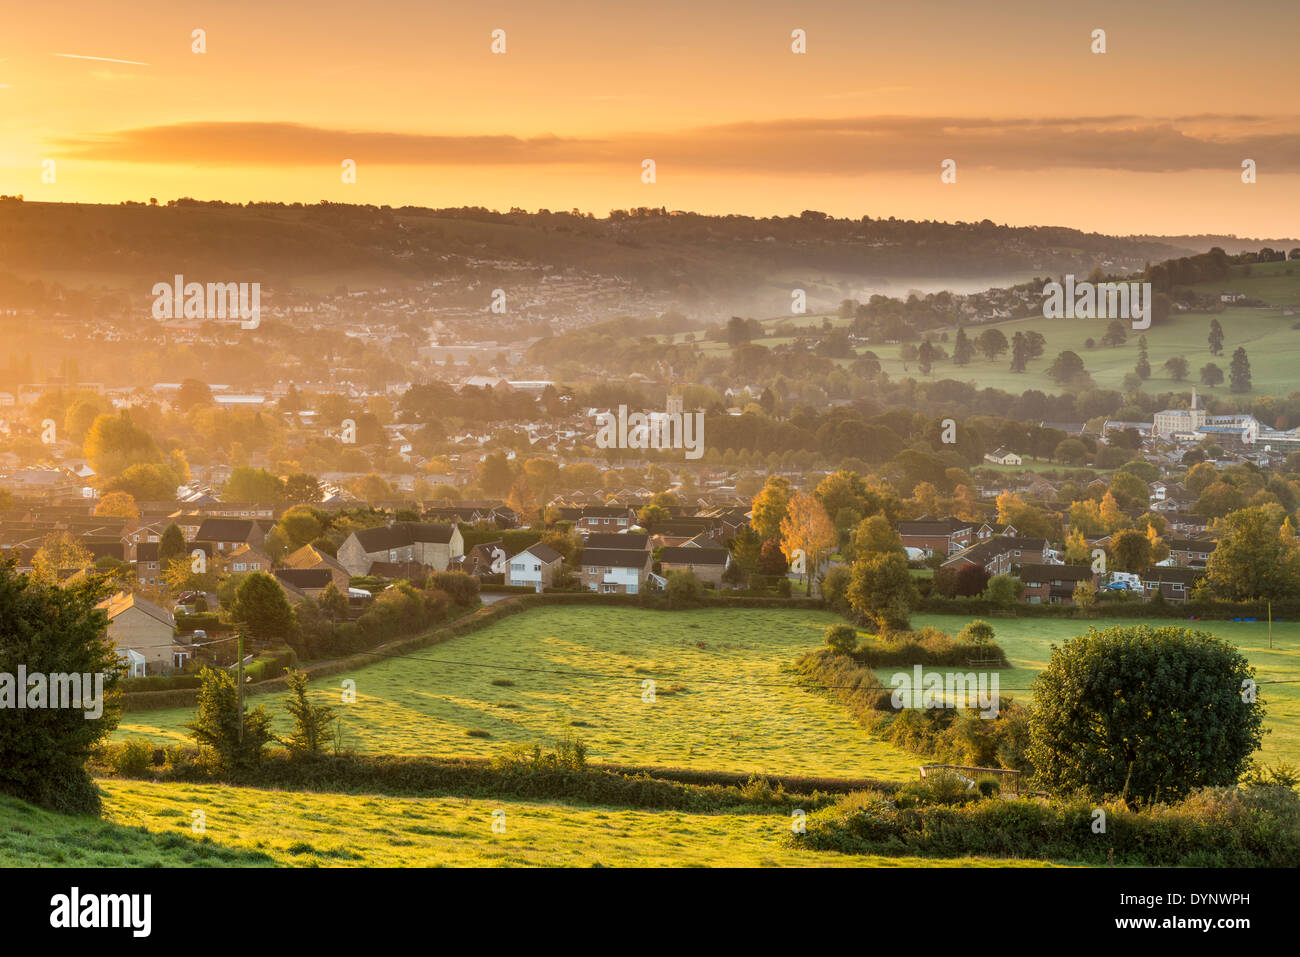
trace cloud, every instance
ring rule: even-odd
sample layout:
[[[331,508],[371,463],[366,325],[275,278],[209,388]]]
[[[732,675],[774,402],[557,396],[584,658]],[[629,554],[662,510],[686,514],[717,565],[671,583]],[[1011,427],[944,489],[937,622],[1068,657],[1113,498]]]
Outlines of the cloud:
[[[131,65],[146,66],[152,65],[144,62],[122,59],[85,55],[81,55],[62,53],[55,53],[54,56],[72,59],[76,59],[115,63]]]
[[[954,158],[961,168],[1034,171],[1068,168],[1149,172],[1239,169],[1242,159],[1253,158],[1268,172],[1300,172],[1300,124],[1296,117],[1210,114],[1163,118],[1120,114],[1089,117],[994,118],[986,117],[883,116],[832,118],[803,117],[731,123],[663,132],[623,132],[594,137],[563,136],[457,135],[338,130],[285,122],[194,122],[56,139],[54,146],[62,156],[94,161],[258,167],[335,165],[346,157],[372,165],[446,166],[637,166],[648,156],[664,167],[782,176],[830,175],[937,170],[941,159]]]

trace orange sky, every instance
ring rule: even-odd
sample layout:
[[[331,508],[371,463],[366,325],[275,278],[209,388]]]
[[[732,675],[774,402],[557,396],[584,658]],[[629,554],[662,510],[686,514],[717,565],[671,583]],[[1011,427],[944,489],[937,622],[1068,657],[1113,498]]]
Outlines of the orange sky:
[[[452,11],[431,3],[104,2],[13,6],[0,20],[0,191],[44,200],[109,202],[174,197],[572,208],[596,211],[642,205],[759,215],[819,208],[835,214],[1072,225],[1107,232],[1228,232],[1265,238],[1300,234],[1300,93],[1294,50],[1300,3],[1270,0],[1239,9],[1187,0],[1080,4],[921,2],[889,5],[829,2],[483,3]],[[1242,184],[1239,164],[1248,157],[1258,163],[1258,183]],[[340,162],[349,157],[358,163],[357,184],[341,183]],[[1106,29],[1108,53],[1090,53],[1092,29]],[[939,163],[956,159],[957,184],[940,183]],[[491,31],[506,30],[506,54],[490,53]],[[807,31],[807,54],[791,53],[793,29]],[[207,32],[207,53],[190,52],[195,27]],[[645,157],[657,162],[657,183],[640,182]],[[44,159],[56,161],[56,183],[40,182]]]

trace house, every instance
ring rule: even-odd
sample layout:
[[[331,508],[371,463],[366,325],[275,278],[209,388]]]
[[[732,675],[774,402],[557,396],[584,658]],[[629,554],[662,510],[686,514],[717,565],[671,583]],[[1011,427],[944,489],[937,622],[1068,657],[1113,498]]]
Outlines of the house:
[[[1202,540],[1190,539],[1170,539],[1165,542],[1170,550],[1169,561],[1173,566],[1204,569],[1210,557],[1217,547],[1217,541],[1209,539]]]
[[[506,577],[506,584],[513,586],[532,586],[538,593],[553,584],[563,562],[563,555],[552,547],[539,542],[510,558],[509,568]]]
[[[226,570],[233,574],[247,574],[255,572],[270,572],[273,566],[273,561],[267,555],[244,543],[226,555],[227,564]]]
[[[727,548],[711,547],[685,546],[674,547],[665,546],[660,553],[661,570],[664,575],[671,571],[690,571],[700,582],[709,584],[716,588],[721,588],[723,575],[730,563],[730,553]]]
[[[128,652],[133,652],[142,658],[147,673],[160,673],[170,671],[174,666],[173,648],[175,631],[175,616],[161,607],[129,592],[120,592],[100,602],[96,607],[106,612],[108,619],[107,635],[117,648],[120,657],[129,661],[134,660]]]
[[[1021,601],[1028,604],[1073,604],[1074,589],[1081,582],[1086,581],[1097,586],[1097,577],[1088,565],[1060,565],[1036,563],[1023,563],[1018,572],[1023,587]]]
[[[506,554],[502,540],[476,544],[464,555],[454,560],[450,567],[454,570],[461,571],[481,579],[493,574],[504,574],[504,569],[500,561]]]
[[[577,530],[582,531],[614,532],[627,529],[636,524],[636,514],[632,508],[624,506],[587,506],[582,509],[581,515],[576,522]]]
[[[218,553],[225,554],[234,551],[244,544],[259,549],[265,540],[265,531],[260,523],[252,519],[222,518],[204,518],[191,537],[195,543],[213,543]]]
[[[347,596],[351,576],[336,558],[308,543],[284,558],[285,569],[304,570],[327,569],[335,585],[343,595]]]
[[[1165,601],[1184,602],[1188,600],[1194,587],[1204,575],[1204,571],[1200,569],[1163,566],[1153,566],[1141,574],[1141,583],[1144,594],[1149,600],[1158,592]]]
[[[1002,536],[1013,537],[1017,535],[1018,531],[1014,526],[1009,524],[989,523],[982,523],[976,531],[975,535],[976,541],[984,541],[996,536]]]
[[[1000,447],[993,452],[984,454],[984,460],[993,464],[1004,465],[1019,466],[1023,464],[1023,460],[1020,455],[1004,447]]]
[[[318,599],[333,581],[331,569],[323,567],[300,569],[282,568],[274,571],[274,576],[281,585],[290,601],[301,600],[302,596]],[[346,590],[342,594],[347,595]]]
[[[446,571],[453,558],[464,554],[464,541],[458,526],[454,524],[400,522],[353,532],[339,549],[337,557],[339,563],[353,576],[370,574],[372,565],[378,562],[389,565],[416,563],[438,571]]]
[[[952,556],[943,563],[942,567],[949,567],[959,572],[965,565],[976,565],[982,567],[990,576],[1011,573],[1016,565],[1027,563],[1047,563],[1049,549],[1047,540],[1040,538],[1031,538],[1016,536],[997,536],[976,544]]]
[[[925,516],[920,519],[898,522],[897,530],[905,548],[918,548],[927,556],[935,554],[946,556],[955,554],[972,545],[973,523],[955,518],[935,519]]]
[[[579,572],[579,578],[583,585],[591,590],[603,593],[636,594],[642,590],[652,565],[652,553],[649,549],[627,548],[585,548]]]

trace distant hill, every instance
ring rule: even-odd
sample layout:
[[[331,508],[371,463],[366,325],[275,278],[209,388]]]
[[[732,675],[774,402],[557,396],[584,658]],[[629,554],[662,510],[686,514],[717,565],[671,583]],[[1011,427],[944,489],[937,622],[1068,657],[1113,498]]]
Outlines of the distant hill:
[[[655,210],[617,211],[601,218],[568,213],[343,205],[229,204],[178,200],[162,206],[59,204],[0,199],[0,262],[15,275],[56,281],[71,288],[124,286],[181,272],[214,279],[236,278],[335,289],[339,284],[362,289],[396,282],[464,276],[502,262],[620,276],[651,292],[668,292],[683,299],[744,296],[759,286],[807,281],[821,299],[892,285],[892,295],[904,295],[908,284],[931,288],[952,281],[971,287],[1050,273],[1085,272],[1102,263],[1117,272],[1197,251],[1204,244],[1156,237],[1115,237],[1058,227],[1008,227],[995,224],[836,219],[812,211],[789,217],[711,216]]]

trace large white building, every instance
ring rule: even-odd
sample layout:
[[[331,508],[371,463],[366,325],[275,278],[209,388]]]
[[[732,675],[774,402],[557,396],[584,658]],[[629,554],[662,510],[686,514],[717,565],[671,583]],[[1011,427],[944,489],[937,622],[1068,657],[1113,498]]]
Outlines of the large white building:
[[[1190,409],[1168,409],[1155,413],[1153,431],[1158,436],[1173,436],[1179,434],[1190,434],[1206,424],[1207,414],[1206,410],[1199,407],[1199,399],[1194,389]]]

